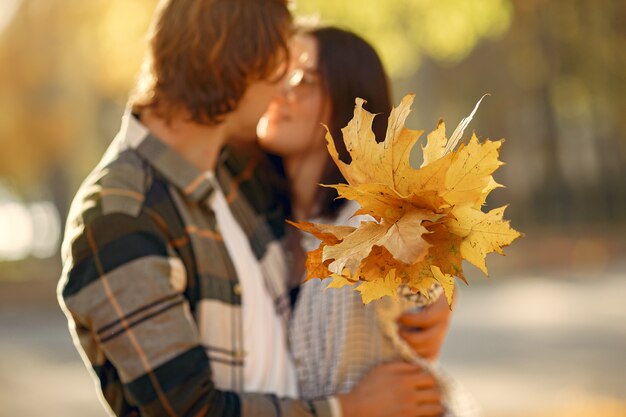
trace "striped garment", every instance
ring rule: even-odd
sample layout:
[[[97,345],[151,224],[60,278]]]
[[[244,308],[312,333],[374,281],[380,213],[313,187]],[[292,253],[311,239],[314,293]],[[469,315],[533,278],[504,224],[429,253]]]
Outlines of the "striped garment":
[[[365,306],[359,293],[351,287],[345,287],[338,289],[325,289],[332,279],[328,278],[322,281],[315,278],[301,285],[296,305],[290,323],[289,338],[299,381],[301,397],[307,399],[315,399],[324,397],[333,393],[345,393],[351,390],[362,377],[377,364],[399,358],[392,344],[384,335],[378,325],[375,301]],[[334,219],[319,219],[314,221],[344,225],[356,226],[366,217],[362,216],[351,217],[359,207],[354,201],[347,201]],[[302,236],[304,249],[308,251],[315,249],[320,242],[312,236],[307,234]]]
[[[132,114],[126,113],[119,133],[101,162],[80,187],[71,208],[62,251],[64,267],[58,290],[59,300],[68,319],[75,344],[99,384],[104,399],[114,414],[120,416],[331,416],[330,401],[279,400],[276,396],[242,392],[245,355],[243,349],[241,287],[209,202],[213,187],[209,178],[148,132]],[[276,198],[271,181],[272,171],[260,156],[252,158],[231,150],[223,153],[215,173],[233,214],[247,237],[262,269],[265,287],[274,301],[277,313],[286,320],[289,308],[284,276],[275,272],[286,265],[279,239],[285,234],[283,208]],[[229,386],[229,390],[217,390],[215,380]]]

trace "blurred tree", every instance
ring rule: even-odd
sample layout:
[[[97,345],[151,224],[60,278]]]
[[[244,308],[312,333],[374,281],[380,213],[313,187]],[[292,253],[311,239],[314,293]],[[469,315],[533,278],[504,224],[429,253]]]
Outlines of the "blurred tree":
[[[86,167],[90,166],[103,147],[104,132],[99,128],[99,121],[109,102],[123,103],[143,56],[143,38],[156,0],[92,0],[88,2],[51,0],[23,0],[12,21],[0,35],[0,105],[3,110],[0,114],[0,177],[9,177],[23,187],[35,187],[61,164],[68,169],[66,162],[75,162],[81,177]]]
[[[119,125],[119,116],[129,88],[142,59],[144,48],[143,40],[156,0],[92,0],[88,2],[60,0],[11,0],[12,9],[0,9],[0,123],[0,185],[9,186],[24,203],[40,200],[50,200],[64,221],[73,191],[98,158]],[[12,276],[5,264],[2,275]],[[19,262],[13,275],[25,266]]]
[[[391,73],[396,93],[418,92],[412,125],[431,128],[442,115],[451,125],[467,114],[477,99],[485,92],[494,93],[483,105],[472,126],[483,136],[508,138],[503,157],[509,163],[502,174],[508,189],[495,194],[497,199],[513,202],[511,216],[530,224],[625,220],[626,212],[626,82],[626,25],[626,3],[615,0],[480,0],[363,0],[355,3],[332,0],[298,0],[295,12],[299,15],[320,14],[321,21],[349,28],[367,37],[377,47]],[[64,214],[66,208],[60,203],[92,167],[118,128],[119,118],[143,56],[144,35],[157,0],[4,0],[0,21],[0,179],[17,187],[22,195],[48,195]]]
[[[480,41],[497,37],[507,30],[512,18],[512,7],[509,0],[484,0],[478,1],[456,0],[418,0],[414,1],[398,0],[362,0],[357,3],[328,0],[298,0],[296,10],[297,14],[303,16],[318,16],[323,22],[354,30],[372,42],[382,56],[392,76],[408,76],[414,74],[424,54],[442,63],[450,65],[465,58]]]
[[[508,163],[503,172],[508,189],[495,194],[495,203],[512,202],[511,216],[527,225],[540,224],[560,225],[608,223],[626,220],[626,138],[624,127],[626,116],[625,28],[626,3],[617,1],[565,0],[441,1],[415,0],[363,1],[357,5],[329,0],[300,0],[296,12],[303,14],[318,14],[324,23],[337,24],[362,34],[376,46],[393,77],[398,97],[408,91],[417,91],[416,112],[411,116],[416,126],[431,128],[442,115],[452,125],[468,113],[477,99],[486,92],[494,93],[483,105],[472,126],[483,136],[508,138],[503,154]]]

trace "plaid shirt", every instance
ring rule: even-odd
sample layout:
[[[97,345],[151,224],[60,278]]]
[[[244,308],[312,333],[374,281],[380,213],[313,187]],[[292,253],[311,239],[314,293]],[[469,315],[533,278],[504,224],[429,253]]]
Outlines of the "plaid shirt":
[[[253,393],[241,393],[244,361],[240,285],[208,201],[212,189],[211,180],[154,136],[131,115],[127,113],[120,132],[100,163],[81,186],[71,207],[63,248],[63,273],[59,285],[59,300],[68,318],[75,344],[99,383],[104,399],[117,416],[311,416],[328,417],[332,415],[329,401],[300,401]],[[264,273],[266,288],[275,301],[277,311],[286,317],[289,307],[283,276],[276,277],[277,265],[285,265],[278,239],[284,232],[283,212],[268,179],[272,173],[261,158],[244,157],[240,152],[224,152],[215,174],[226,196],[233,214],[247,236]],[[218,390],[213,381],[218,376],[229,381],[230,391]]]

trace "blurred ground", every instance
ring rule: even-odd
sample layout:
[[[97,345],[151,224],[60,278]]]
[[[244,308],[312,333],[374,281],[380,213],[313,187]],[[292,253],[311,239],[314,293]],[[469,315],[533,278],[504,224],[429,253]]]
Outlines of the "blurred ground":
[[[442,360],[449,372],[462,382],[484,407],[485,417],[626,417],[626,260],[623,242],[597,239],[548,238],[540,239],[531,235],[509,249],[507,258],[491,259],[492,278],[488,280],[471,277],[471,287],[462,288]],[[98,403],[92,381],[71,344],[64,318],[53,299],[54,281],[46,279],[37,283],[0,282],[0,416],[97,417],[107,415]],[[590,253],[603,262],[584,261]],[[526,259],[527,269],[517,268]],[[508,272],[513,265],[518,272]]]
[[[520,275],[498,284],[479,284],[463,289],[444,351],[442,361],[451,373],[458,378],[483,406],[487,416],[551,416],[566,417],[575,416],[626,417],[626,302],[626,265],[597,277],[576,276],[567,279],[548,275]]]

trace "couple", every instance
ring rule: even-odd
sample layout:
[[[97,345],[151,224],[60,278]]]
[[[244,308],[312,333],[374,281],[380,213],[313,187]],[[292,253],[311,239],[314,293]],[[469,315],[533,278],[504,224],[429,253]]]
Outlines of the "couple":
[[[343,181],[326,151],[322,123],[328,124],[335,138],[342,138],[338,131],[351,118],[355,96],[367,98],[370,111],[388,114],[390,106],[385,75],[373,49],[357,36],[337,29],[318,29],[295,33],[286,0],[165,0],[160,3],[151,28],[149,53],[119,133],[100,162],[80,188],[71,207],[63,249],[63,271],[58,294],[76,345],[98,383],[101,396],[115,416],[345,416],[436,416],[444,413],[436,380],[417,366],[397,361],[384,363],[389,348],[378,331],[373,314],[350,289],[323,291],[317,279],[302,285],[305,243],[295,230],[286,228],[285,218],[304,220],[320,216],[342,224],[355,209],[315,184]],[[434,358],[442,344],[449,314],[444,300],[421,312],[402,315],[403,337],[423,356]],[[255,147],[257,124],[262,147],[281,158],[273,163]],[[384,117],[380,117],[377,135],[384,136]]]

